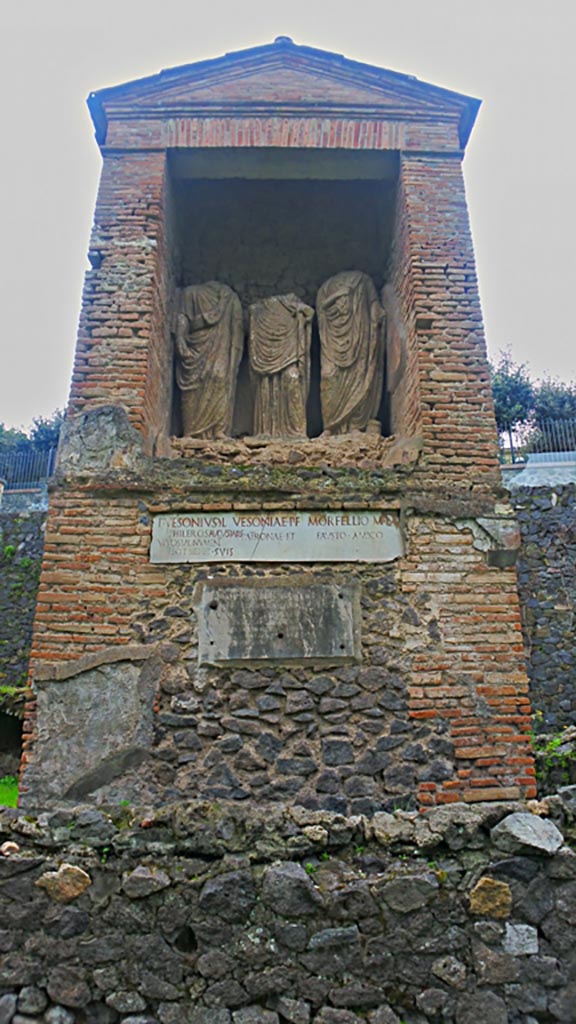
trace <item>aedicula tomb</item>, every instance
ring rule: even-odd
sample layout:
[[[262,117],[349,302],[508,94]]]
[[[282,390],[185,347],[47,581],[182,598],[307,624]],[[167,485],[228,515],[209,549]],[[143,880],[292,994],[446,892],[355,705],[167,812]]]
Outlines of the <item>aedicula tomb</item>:
[[[178,797],[293,804],[348,813],[534,796],[527,690],[514,565],[518,531],[500,484],[495,425],[461,165],[479,103],[465,96],[281,38],[274,43],[168,71],[91,95],[90,107],[103,159],[68,412],[50,504],[32,657],[22,784],[24,807],[84,799],[104,804],[124,799],[157,805]]]

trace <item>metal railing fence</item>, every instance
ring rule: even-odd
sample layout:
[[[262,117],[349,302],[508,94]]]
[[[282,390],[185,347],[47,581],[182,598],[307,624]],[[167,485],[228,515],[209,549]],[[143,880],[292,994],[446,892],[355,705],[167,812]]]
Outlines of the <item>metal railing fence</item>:
[[[33,489],[40,488],[52,475],[54,471],[57,447],[31,449],[22,451],[8,452],[0,455],[0,476],[5,482],[5,491]]]
[[[512,432],[512,445],[508,432],[503,430],[500,434],[500,458],[502,463],[524,463],[530,457],[535,457],[535,461],[543,462],[566,461],[576,461],[576,419],[546,419],[518,426]]]

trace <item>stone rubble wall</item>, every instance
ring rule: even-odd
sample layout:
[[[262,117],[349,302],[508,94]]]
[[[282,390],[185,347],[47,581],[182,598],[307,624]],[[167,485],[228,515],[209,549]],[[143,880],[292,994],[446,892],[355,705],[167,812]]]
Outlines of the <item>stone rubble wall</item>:
[[[26,684],[29,656],[44,541],[45,511],[23,511],[7,512],[3,508],[0,512],[0,687],[20,687]]]
[[[156,813],[121,806],[104,813],[83,806],[32,818],[4,810],[0,820],[0,951],[0,1019],[5,1024],[363,1024],[572,1024],[576,995],[576,855],[552,821],[527,812],[521,804],[443,807],[422,815],[404,812],[352,818],[295,807],[270,813],[221,803],[168,804]],[[555,796],[533,809],[550,814],[572,836],[573,793],[565,801]]]
[[[572,484],[563,487],[518,488],[512,496],[522,535],[522,541],[517,568],[524,638],[527,654],[527,663],[536,730],[540,732],[557,732],[576,721],[576,565],[574,557],[576,541],[576,486]]]

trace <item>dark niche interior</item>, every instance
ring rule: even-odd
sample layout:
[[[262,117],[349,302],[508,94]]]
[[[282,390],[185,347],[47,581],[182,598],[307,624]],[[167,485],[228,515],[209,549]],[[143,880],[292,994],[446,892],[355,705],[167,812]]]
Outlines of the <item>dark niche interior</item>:
[[[245,314],[252,301],[292,292],[314,308],[319,287],[329,278],[343,270],[359,270],[369,275],[380,293],[385,280],[392,233],[397,177],[397,154],[293,151],[219,151],[210,152],[180,151],[171,155],[173,260],[176,288],[213,280],[229,285],[239,295]],[[323,430],[320,400],[320,347],[316,317],[312,330],[310,392],[307,409],[307,432],[310,437],[318,436]],[[251,433],[252,401],[246,346],[238,374],[233,430],[234,437]],[[182,433],[176,387],[173,423],[174,434]],[[384,434],[387,430],[386,411],[383,399],[379,415]]]

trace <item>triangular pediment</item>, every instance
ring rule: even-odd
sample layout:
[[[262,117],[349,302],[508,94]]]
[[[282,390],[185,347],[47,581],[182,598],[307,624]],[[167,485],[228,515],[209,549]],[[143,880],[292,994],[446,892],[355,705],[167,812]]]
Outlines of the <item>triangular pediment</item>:
[[[332,53],[294,44],[283,36],[275,43],[168,70],[151,77],[100,91],[92,95],[89,101],[93,114],[146,113],[169,117],[186,113],[252,111],[270,110],[276,113],[299,111],[326,114],[341,111],[357,111],[370,116],[402,120],[426,119],[456,120],[469,131],[479,104],[470,98],[420,81],[407,75],[356,62]]]

